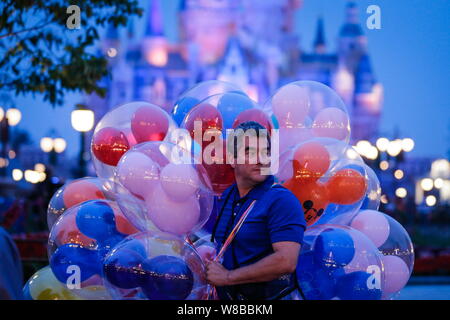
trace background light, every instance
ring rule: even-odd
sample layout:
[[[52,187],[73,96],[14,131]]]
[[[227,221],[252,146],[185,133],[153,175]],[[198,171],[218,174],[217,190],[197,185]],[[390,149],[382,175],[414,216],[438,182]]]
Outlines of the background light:
[[[94,113],[92,110],[86,109],[77,109],[71,112],[71,123],[73,128],[77,131],[82,132],[86,132],[90,131],[93,127],[94,123]]]
[[[388,202],[387,196],[384,194],[383,194],[380,199],[383,204],[387,204]]]
[[[402,150],[402,141],[398,139],[397,139],[393,141],[390,141],[387,149],[388,154],[393,157],[397,156]]]
[[[2,121],[4,117],[4,110],[1,106],[0,108],[0,121]]]
[[[389,145],[389,140],[386,138],[379,138],[376,142],[376,147],[382,152],[386,152]]]
[[[406,138],[402,140],[402,147],[403,151],[408,152],[412,151],[415,145],[413,140],[410,138]]]
[[[18,169],[13,169],[12,172],[12,177],[14,181],[19,181],[23,178],[23,174],[22,170]]]
[[[111,58],[112,58],[116,57],[117,53],[117,49],[116,49],[112,47],[107,50],[107,55]]]
[[[424,191],[428,191],[432,190],[434,184],[432,179],[428,178],[424,178],[426,179],[422,179],[421,184],[421,186]]]
[[[427,206],[431,206],[430,207],[435,205],[437,201],[436,197],[432,195],[428,195],[430,196],[427,196],[425,201]]]
[[[8,122],[10,126],[14,126],[18,124],[20,121],[22,116],[20,110],[15,108],[11,108],[6,111],[6,116],[8,120]]]
[[[41,148],[44,152],[48,152],[52,151],[54,144],[53,139],[48,137],[43,137],[45,138],[41,138],[40,142],[40,146]]]
[[[385,160],[384,160],[380,162],[380,169],[382,169],[384,171],[388,169],[389,167],[389,162]]]
[[[435,180],[434,183],[434,187],[437,189],[441,189],[444,185],[444,180],[440,178],[439,178]]]
[[[57,138],[53,140],[55,152],[60,153],[62,153],[66,148],[66,141],[62,138]]]
[[[405,198],[407,195],[407,190],[405,188],[401,187],[402,188],[398,188],[395,192],[396,196],[400,198]]]
[[[395,171],[394,174],[395,178],[399,180],[403,178],[404,176],[404,172],[401,170],[399,169]]]
[[[36,163],[34,167],[34,170],[38,172],[45,172],[46,168],[44,164],[40,163]]]

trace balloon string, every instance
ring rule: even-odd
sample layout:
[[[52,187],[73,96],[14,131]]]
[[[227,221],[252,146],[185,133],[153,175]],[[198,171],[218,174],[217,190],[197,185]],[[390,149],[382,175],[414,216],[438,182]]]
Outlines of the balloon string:
[[[220,260],[231,243],[242,226],[245,220],[250,212],[254,206],[256,200],[253,200],[249,207],[246,210],[242,215],[233,229],[226,240],[221,249],[217,255],[214,259],[215,263],[216,262]],[[215,296],[217,295],[217,291],[215,287],[215,286],[208,285],[207,292],[207,300],[210,300],[211,296]]]

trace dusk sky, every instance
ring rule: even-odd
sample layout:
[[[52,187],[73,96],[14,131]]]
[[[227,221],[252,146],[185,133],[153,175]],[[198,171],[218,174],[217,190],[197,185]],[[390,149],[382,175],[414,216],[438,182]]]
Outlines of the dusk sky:
[[[450,89],[449,85],[450,65],[450,1],[446,0],[366,0],[359,0],[361,23],[368,38],[368,47],[376,77],[384,85],[385,97],[381,128],[381,134],[393,139],[394,128],[398,128],[401,138],[410,137],[415,140],[416,145],[412,155],[420,157],[446,157],[450,147]],[[36,143],[53,128],[68,141],[69,156],[78,153],[78,133],[73,130],[70,123],[70,114],[75,103],[82,101],[79,95],[71,94],[67,96],[65,105],[54,109],[39,98],[21,97],[15,99],[16,106],[22,111],[23,117],[19,127],[28,130]],[[344,19],[344,8],[347,0],[304,0],[303,8],[298,11],[296,18],[296,29],[301,38],[300,45],[305,50],[311,50],[318,16],[322,15],[324,19],[328,51],[333,52],[335,48],[336,38]],[[167,35],[171,41],[176,41],[177,35],[175,15],[178,0],[165,0],[164,5],[165,25]],[[371,4],[379,5],[381,9],[381,30],[367,30],[365,23],[367,17],[366,8]],[[145,8],[146,1],[140,1]]]

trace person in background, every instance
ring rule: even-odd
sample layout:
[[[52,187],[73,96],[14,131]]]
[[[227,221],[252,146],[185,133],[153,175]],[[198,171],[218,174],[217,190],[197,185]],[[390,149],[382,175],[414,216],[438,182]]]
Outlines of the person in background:
[[[22,292],[23,281],[22,272],[22,267],[18,250],[12,239],[6,231],[6,230],[0,227],[0,300],[19,299],[23,299]]]

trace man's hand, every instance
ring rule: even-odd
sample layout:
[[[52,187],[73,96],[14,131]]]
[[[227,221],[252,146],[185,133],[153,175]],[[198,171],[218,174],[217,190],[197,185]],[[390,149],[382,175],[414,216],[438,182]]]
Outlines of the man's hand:
[[[230,276],[230,271],[223,267],[220,263],[213,261],[209,261],[206,266],[207,270],[207,281],[211,284],[215,286],[223,286],[230,285],[229,274]]]

